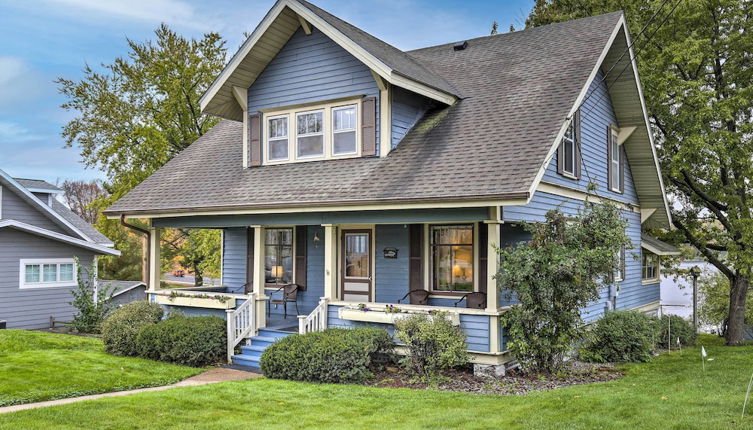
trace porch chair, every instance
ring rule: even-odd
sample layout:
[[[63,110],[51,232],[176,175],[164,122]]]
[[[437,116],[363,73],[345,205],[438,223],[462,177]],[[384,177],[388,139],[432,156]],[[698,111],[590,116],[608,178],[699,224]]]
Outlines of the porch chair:
[[[400,304],[407,298],[409,298],[409,304],[420,305],[428,305],[428,301],[429,293],[427,290],[420,289],[416,289],[410,291],[404,296],[400,299],[399,299],[397,303]]]
[[[295,304],[296,311],[296,315],[299,315],[297,299],[300,286],[296,284],[287,284],[282,286],[270,294],[270,299],[268,303],[268,313],[271,313],[271,305],[274,304],[276,309],[279,305],[283,306],[285,320],[287,317],[287,303],[291,302]],[[279,298],[275,298],[275,294],[282,292],[282,296]]]
[[[466,308],[481,309],[485,309],[487,304],[487,298],[486,293],[482,292],[473,292],[462,295],[454,304],[455,307],[465,299],[466,301]]]

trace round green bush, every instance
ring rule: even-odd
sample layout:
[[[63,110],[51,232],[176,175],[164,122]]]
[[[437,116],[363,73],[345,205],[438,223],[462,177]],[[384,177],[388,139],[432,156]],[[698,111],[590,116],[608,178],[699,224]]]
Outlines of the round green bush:
[[[611,311],[595,323],[584,346],[580,352],[580,358],[585,361],[598,362],[645,362],[650,360],[657,343],[656,319],[643,313],[631,311]]]
[[[109,353],[124,356],[134,356],[138,355],[138,351],[136,347],[136,340],[137,336],[143,327],[155,324],[160,321],[163,315],[163,310],[159,305],[145,301],[138,301],[126,304],[113,312],[103,323],[101,327],[102,334],[105,350]]]
[[[136,344],[140,357],[196,367],[218,364],[226,359],[227,336],[226,331],[226,322],[221,318],[214,316],[191,317],[175,316],[150,326],[145,326],[137,336]]]
[[[436,313],[432,315],[415,314],[396,322],[396,338],[404,343],[408,354],[401,362],[407,370],[421,377],[430,377],[442,370],[467,364],[469,360],[467,350],[465,334],[441,313]]]
[[[330,329],[320,332],[313,332],[302,335],[293,335],[282,338],[266,349],[261,357],[261,368],[264,375],[269,378],[328,383],[360,383],[373,376],[373,372],[390,361],[394,345],[388,334],[383,330],[375,328],[360,328],[352,330],[344,329]]]
[[[663,315],[657,323],[659,336],[658,341],[658,347],[666,349],[671,345],[671,348],[677,348],[677,339],[679,338],[682,347],[694,345],[697,337],[696,333],[691,322],[677,315]]]

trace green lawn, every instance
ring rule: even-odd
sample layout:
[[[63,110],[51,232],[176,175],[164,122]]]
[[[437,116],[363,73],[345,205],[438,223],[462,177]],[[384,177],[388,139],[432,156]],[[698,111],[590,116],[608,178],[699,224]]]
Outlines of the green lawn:
[[[202,370],[135,358],[117,357],[104,353],[102,342],[97,338],[18,330],[0,330],[0,406],[10,405],[91,394],[170,384],[198,373]]]
[[[260,379],[170,390],[21,412],[0,416],[0,429],[123,428],[208,428],[212,429],[271,428],[317,428],[368,429],[459,428],[654,429],[688,429],[753,428],[753,416],[740,421],[740,413],[746,386],[753,368],[753,347],[728,348],[707,337],[702,341],[714,361],[708,362],[706,373],[701,372],[699,348],[665,354],[650,363],[626,366],[626,378],[614,382],[572,387],[520,396],[481,396],[469,394],[339,385],[319,385]]]

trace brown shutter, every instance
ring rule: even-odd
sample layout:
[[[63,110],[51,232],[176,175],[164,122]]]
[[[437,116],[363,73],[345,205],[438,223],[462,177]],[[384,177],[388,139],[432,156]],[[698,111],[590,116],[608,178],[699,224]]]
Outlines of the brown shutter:
[[[607,141],[606,139],[607,145],[607,175],[608,189],[610,192],[613,188],[612,179],[612,141],[611,143],[612,136],[611,129],[608,125],[606,129],[607,135]]]
[[[422,254],[423,254],[423,224],[411,224],[409,227],[409,291],[424,289],[424,282],[423,275],[424,275]]]
[[[247,294],[253,291],[254,251],[254,242],[255,230],[252,228],[247,228],[247,251],[246,274],[246,284],[243,292]]]
[[[261,116],[258,114],[249,115],[249,128],[248,132],[249,140],[250,166],[260,166],[262,158],[261,155],[261,129],[260,125]]]
[[[479,258],[478,265],[478,283],[480,292],[487,292],[488,263],[487,265],[488,257],[488,225],[482,221],[479,225],[479,231],[478,252]]]
[[[300,290],[306,290],[307,286],[307,226],[295,226],[295,281]]]
[[[573,121],[575,122],[574,129],[574,137],[575,143],[574,147],[575,155],[575,162],[574,171],[576,178],[581,178],[581,164],[582,160],[581,149],[581,130],[580,109],[575,113]]]
[[[362,100],[362,131],[361,135],[362,141],[362,156],[372,156],[376,155],[376,97],[367,97]]]
[[[564,173],[564,138],[563,138],[558,147],[556,157],[557,155],[557,173],[561,175],[565,174]]]

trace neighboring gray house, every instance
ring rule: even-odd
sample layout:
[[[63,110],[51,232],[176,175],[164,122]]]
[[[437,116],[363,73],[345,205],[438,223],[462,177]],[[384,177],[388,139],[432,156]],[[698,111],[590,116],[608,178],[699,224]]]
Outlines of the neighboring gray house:
[[[104,280],[99,280],[100,290],[107,289],[112,295],[110,300],[111,304],[117,307],[135,301],[142,301],[147,299],[146,291],[147,287],[146,283],[142,281],[126,281]]]
[[[7,320],[7,328],[33,329],[50,327],[50,317],[60,320],[70,320],[74,314],[74,309],[69,303],[72,298],[70,291],[76,286],[78,273],[75,258],[85,267],[90,267],[98,255],[120,255],[119,251],[113,249],[113,243],[55,198],[62,190],[42,180],[13,178],[0,169],[0,320]]]

